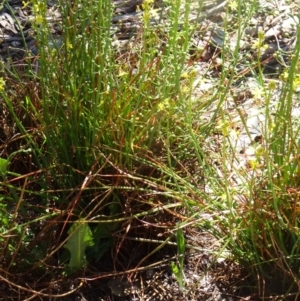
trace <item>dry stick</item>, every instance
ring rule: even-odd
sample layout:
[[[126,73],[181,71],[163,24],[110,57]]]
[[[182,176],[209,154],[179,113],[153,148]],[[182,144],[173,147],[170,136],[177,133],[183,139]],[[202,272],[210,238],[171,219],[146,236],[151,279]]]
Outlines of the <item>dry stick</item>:
[[[225,7],[228,1],[229,0],[225,0],[218,5],[207,11],[199,16],[195,16],[190,18],[189,21],[192,22],[201,22],[221,12],[225,11]]]
[[[20,289],[18,290],[26,291],[32,293],[36,295],[47,297],[55,298],[64,297],[69,295],[73,293],[81,287],[84,283],[84,281],[81,281],[79,285],[75,288],[66,293],[60,294],[54,295],[56,294],[49,294],[36,291],[32,289],[27,288],[14,283],[10,281],[4,277],[0,275],[0,280],[1,280],[14,287]]]
[[[149,265],[147,266],[134,268],[129,270],[119,272],[105,273],[99,274],[92,278],[88,277],[82,277],[76,278],[83,281],[93,281],[105,278],[120,276],[125,276],[123,275],[129,274],[135,272],[148,270],[152,268],[159,267],[163,267],[169,265],[169,261],[171,260],[175,260],[176,259],[176,255],[174,256]]]
[[[68,207],[65,211],[65,212],[69,212],[68,213],[67,217],[63,224],[63,226],[60,233],[60,237],[61,237],[73,211],[78,203],[83,191],[84,191],[87,186],[89,185],[93,178],[92,175],[92,173],[97,163],[96,161],[91,168],[89,172],[86,176],[80,188],[80,189]],[[72,195],[72,192],[71,193]]]

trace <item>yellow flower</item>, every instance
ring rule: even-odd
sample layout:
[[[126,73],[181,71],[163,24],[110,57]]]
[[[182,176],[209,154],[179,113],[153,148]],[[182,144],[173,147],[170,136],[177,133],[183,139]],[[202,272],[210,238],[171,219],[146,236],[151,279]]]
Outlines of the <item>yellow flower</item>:
[[[236,11],[238,6],[238,5],[237,1],[233,0],[229,1],[228,5],[229,7],[232,11]]]
[[[118,76],[120,77],[128,75],[129,73],[125,71],[121,68],[119,68],[119,72]]]
[[[300,74],[296,74],[294,77],[293,83],[293,87],[294,89],[298,89],[300,86]]]
[[[0,78],[0,92],[3,92],[5,87],[5,81],[1,76]]]
[[[292,78],[293,82],[292,81],[293,89],[298,91],[298,90],[300,86],[300,74],[298,73],[293,76],[291,74]],[[280,80],[284,82],[288,82],[289,78],[291,82],[289,71],[286,69],[279,77]]]
[[[257,160],[252,160],[248,161],[249,164],[251,169],[254,170],[258,168],[259,166],[259,164]]]
[[[224,137],[228,137],[230,130],[230,124],[228,120],[218,120],[216,128],[218,131],[222,132],[222,133]]]
[[[260,144],[255,150],[255,155],[257,160],[258,160],[263,156],[265,152],[262,146]]]
[[[260,48],[260,42],[257,38],[257,40],[255,40],[251,47],[252,49],[256,49]]]
[[[274,122],[270,121],[269,120],[268,129],[270,133],[275,127],[275,126]]]
[[[269,45],[267,44],[265,44],[261,47],[265,50],[268,49]]]
[[[171,99],[167,98],[165,100],[159,103],[157,107],[158,107],[158,111],[165,111],[169,109],[170,107],[170,100]]]
[[[44,19],[41,15],[37,15],[36,17],[35,15],[35,22],[37,25],[41,25],[43,23]]]
[[[284,71],[279,77],[279,79],[283,81],[287,81],[287,80],[289,76],[288,70],[284,70]]]
[[[259,31],[258,33],[258,37],[254,42],[251,47],[252,49],[256,49],[260,51],[262,50],[266,50],[268,47],[268,45],[266,44],[264,44],[265,38],[265,33],[263,31]]]
[[[181,74],[181,78],[184,79],[188,78],[188,74],[189,73],[185,72]]]
[[[268,90],[274,91],[276,88],[276,82],[273,80],[271,80],[268,84]]]
[[[159,17],[157,10],[158,9],[152,9],[151,7],[150,12],[150,16],[155,19],[158,19]]]
[[[146,11],[151,9],[153,5],[154,1],[155,0],[145,0],[142,5],[142,8]]]
[[[258,32],[258,38],[260,41],[264,41],[265,39],[265,35],[264,31],[260,30]]]
[[[73,47],[72,43],[68,40],[67,39],[66,44],[67,50],[69,50],[73,49]]]
[[[30,1],[22,1],[23,8],[22,6],[23,9],[27,7],[30,3]]]
[[[34,4],[33,7],[33,9],[34,13],[37,13],[45,11],[45,4],[43,2],[39,1],[39,2]]]
[[[154,3],[154,0],[146,0],[142,3],[150,5]]]
[[[189,94],[190,94],[191,90],[192,89],[188,86],[184,85],[181,89],[182,94],[186,95]]]
[[[252,92],[251,90],[253,97],[253,99],[258,100],[262,99],[264,95],[264,92],[262,88],[260,87],[256,87]]]

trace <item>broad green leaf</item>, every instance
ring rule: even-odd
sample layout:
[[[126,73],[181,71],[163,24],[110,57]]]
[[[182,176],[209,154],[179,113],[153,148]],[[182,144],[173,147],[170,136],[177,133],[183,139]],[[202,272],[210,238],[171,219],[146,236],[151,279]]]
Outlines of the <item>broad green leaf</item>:
[[[9,161],[5,159],[1,158],[0,159],[0,176],[5,176],[7,172],[7,169]]]
[[[180,267],[182,270],[184,261],[185,245],[185,241],[182,229],[178,229],[176,234],[177,246],[179,258]]]
[[[173,262],[171,262],[171,266],[173,274],[174,274],[179,285],[180,289],[183,289],[183,271]]]
[[[69,230],[68,233],[70,235],[68,240],[64,246],[66,248],[70,251],[71,257],[69,263],[69,268],[76,270],[81,268],[87,263],[85,254],[85,250],[88,246],[92,246],[94,243],[92,233],[88,224],[83,220],[81,220],[74,223]]]
[[[185,241],[182,229],[178,229],[176,234],[177,246],[179,261],[179,265],[177,265],[173,262],[171,262],[172,271],[174,274],[178,282],[180,289],[180,290],[184,290],[183,273],[184,258],[185,248]]]
[[[97,261],[99,261],[105,253],[106,252],[113,246],[113,237],[112,235],[113,231],[117,229],[119,225],[119,223],[99,223],[96,227],[92,228],[92,230],[94,241],[94,245],[90,248],[87,249],[86,254],[88,258],[92,258]]]
[[[177,278],[180,273],[178,266],[173,262],[171,262],[171,265],[172,271],[176,277]]]

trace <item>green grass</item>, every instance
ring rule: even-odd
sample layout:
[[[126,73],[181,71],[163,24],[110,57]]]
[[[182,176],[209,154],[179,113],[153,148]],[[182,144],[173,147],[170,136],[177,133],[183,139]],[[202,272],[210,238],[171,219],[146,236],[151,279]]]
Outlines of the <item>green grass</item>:
[[[181,230],[192,223],[194,228],[206,229],[219,241],[220,247],[216,257],[226,256],[245,268],[252,291],[261,299],[275,295],[296,295],[299,275],[299,120],[291,118],[291,111],[298,96],[295,91],[299,82],[299,44],[293,51],[287,71],[275,82],[266,79],[259,58],[264,46],[264,37],[260,33],[255,44],[258,60],[245,66],[257,81],[265,117],[260,143],[253,144],[254,156],[240,164],[241,157],[237,152],[232,137],[237,134],[237,124],[250,135],[245,115],[238,104],[230,111],[226,109],[235,86],[242,78],[234,68],[242,63],[240,49],[245,29],[257,9],[256,1],[245,4],[238,0],[236,11],[227,6],[224,22],[224,42],[220,50],[220,66],[205,65],[201,71],[201,81],[197,69],[197,54],[191,55],[191,38],[202,30],[199,24],[189,22],[189,14],[196,6],[179,0],[168,1],[164,25],[150,25],[155,14],[152,2],[144,2],[141,28],[122,51],[115,45],[111,28],[113,9],[110,0],[97,1],[75,0],[72,4],[60,3],[62,37],[53,37],[45,20],[46,6],[40,1],[30,3],[35,17],[34,25],[38,50],[38,72],[34,71],[36,61],[29,61],[26,70],[6,70],[6,82],[2,95],[8,115],[7,122],[13,128],[0,159],[0,174],[2,181],[0,188],[1,250],[2,270],[12,274],[16,272],[26,275],[28,270],[51,279],[53,274],[70,275],[98,261],[111,252],[123,256],[128,246],[127,236],[153,242],[148,254],[139,264],[177,238],[179,259],[177,264],[173,263],[173,270],[184,292],[183,257],[186,247]],[[169,225],[158,247],[154,229],[169,220]],[[206,81],[214,81],[212,92],[200,95],[195,88]],[[278,103],[275,109],[271,100],[276,85],[282,85]],[[153,225],[140,233],[141,220]],[[232,33],[237,34],[235,48],[229,46]],[[183,213],[188,221],[178,219],[178,212]],[[219,72],[219,77],[210,78]]]

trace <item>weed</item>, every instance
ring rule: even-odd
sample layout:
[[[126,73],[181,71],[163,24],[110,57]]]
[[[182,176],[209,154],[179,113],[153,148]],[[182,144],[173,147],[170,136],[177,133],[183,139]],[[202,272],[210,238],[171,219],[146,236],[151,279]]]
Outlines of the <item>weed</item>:
[[[27,66],[22,72],[16,68],[6,69],[6,77],[0,77],[0,91],[7,110],[16,130],[5,142],[0,159],[1,193],[0,197],[1,243],[1,262],[8,278],[17,272],[21,275],[42,275],[47,280],[85,268],[97,269],[91,264],[100,262],[110,250],[115,260],[110,268],[117,271],[120,266],[125,270],[123,246],[130,241],[150,243],[151,247],[135,266],[137,268],[170,241],[172,230],[176,230],[178,261],[170,264],[182,291],[186,290],[183,271],[186,246],[182,228],[185,219],[189,219],[195,228],[205,229],[214,235],[221,246],[215,257],[226,256],[244,267],[257,284],[259,296],[294,293],[299,281],[299,119],[292,117],[299,80],[299,42],[294,48],[291,61],[278,80],[266,80],[260,59],[265,48],[265,35],[260,32],[250,48],[255,54],[254,63],[244,63],[240,50],[246,27],[258,9],[256,1],[228,1],[225,11],[222,34],[217,37],[223,42],[208,47],[215,48],[211,65],[201,64],[200,77],[198,64],[204,49],[199,48],[196,56],[189,55],[191,41],[199,26],[190,22],[190,15],[196,4],[189,1],[167,1],[164,10],[158,11],[151,0],[146,1],[138,8],[140,28],[125,46],[117,46],[113,37],[117,34],[111,25],[114,9],[111,0],[90,0],[58,1],[62,18],[56,21],[61,31],[60,37],[53,36],[47,17],[46,1],[33,0],[25,4],[32,7],[32,21],[36,37],[36,61],[26,58]],[[243,107],[236,101],[231,102],[233,89],[250,73],[258,83],[252,95],[256,102],[260,102],[265,119],[260,124],[259,142],[254,139]],[[252,155],[248,159],[246,151],[242,154],[236,145],[242,130],[251,144]],[[198,85],[214,81],[213,90],[199,96]],[[158,228],[163,240],[152,239]],[[279,88],[279,99],[274,105],[273,96]],[[237,71],[242,63],[247,65],[241,73]],[[28,291],[27,287],[17,286],[18,290]],[[296,39],[300,40],[300,28]],[[229,43],[234,35],[235,43]],[[151,246],[158,241],[159,247]]]

